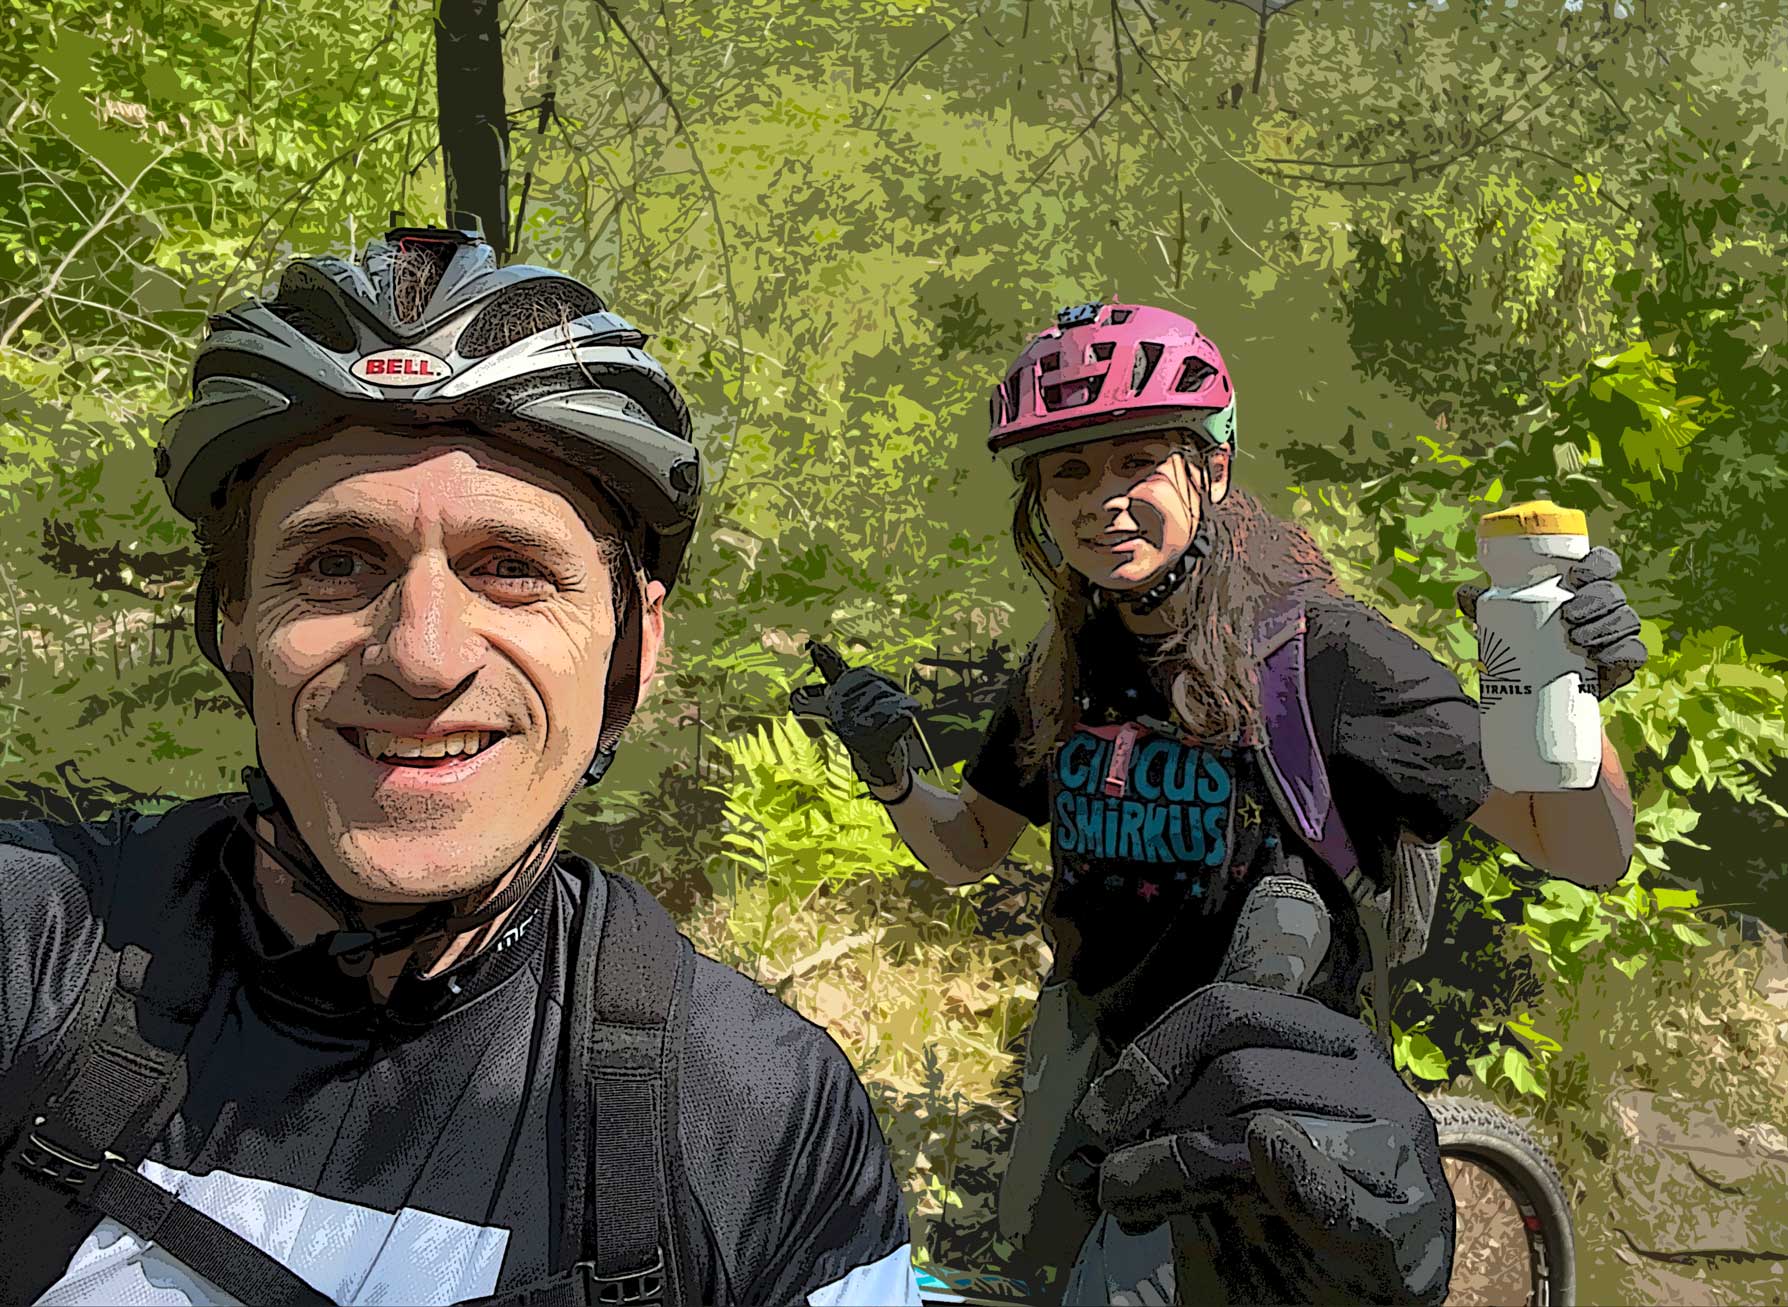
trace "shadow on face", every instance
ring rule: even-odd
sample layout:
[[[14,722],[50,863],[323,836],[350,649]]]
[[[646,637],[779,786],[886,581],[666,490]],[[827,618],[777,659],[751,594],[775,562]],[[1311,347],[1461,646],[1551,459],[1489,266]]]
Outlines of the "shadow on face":
[[[1206,500],[1220,502],[1228,489],[1229,451],[1215,449],[1201,458],[1185,454],[1192,437],[1183,433],[1165,432],[1098,440],[1041,455],[1037,461],[1039,501],[1046,526],[1068,566],[1097,585],[1119,591],[1146,589],[1184,555],[1199,527]]]
[[[493,443],[456,433],[426,440],[361,428],[288,452],[257,480],[251,501],[246,595],[221,621],[220,649],[228,665],[252,668],[253,711],[262,763],[312,851],[347,893],[370,903],[432,900],[474,893],[502,875],[567,801],[596,747],[616,629],[615,585],[622,558],[618,530],[593,489]],[[642,671],[649,678],[662,628],[655,587],[642,636]]]

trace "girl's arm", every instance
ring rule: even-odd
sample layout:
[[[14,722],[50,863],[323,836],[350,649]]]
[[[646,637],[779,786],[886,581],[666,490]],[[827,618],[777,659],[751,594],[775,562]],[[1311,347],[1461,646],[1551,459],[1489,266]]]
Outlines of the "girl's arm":
[[[937,788],[911,775],[911,794],[887,808],[899,835],[928,870],[948,884],[959,885],[980,880],[1009,853],[1028,824],[1027,818],[977,792],[972,785],[964,784],[959,794]],[[887,787],[871,787],[871,793],[885,802],[897,798],[905,786],[905,782]]]
[[[1594,788],[1543,793],[1513,794],[1494,789],[1470,820],[1481,830],[1505,844],[1535,868],[1593,888],[1614,884],[1627,872],[1634,846],[1634,810],[1627,780],[1614,748],[1604,733],[1600,774]]]

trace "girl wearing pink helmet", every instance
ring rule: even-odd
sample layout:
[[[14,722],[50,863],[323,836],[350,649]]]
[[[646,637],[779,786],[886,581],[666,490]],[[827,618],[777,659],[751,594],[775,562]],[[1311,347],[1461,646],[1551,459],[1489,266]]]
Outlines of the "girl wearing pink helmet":
[[[1409,842],[1438,843],[1471,821],[1541,867],[1587,883],[1612,883],[1627,869],[1633,836],[1631,800],[1610,746],[1597,789],[1533,797],[1492,791],[1482,763],[1476,706],[1449,671],[1372,609],[1345,596],[1316,541],[1232,483],[1237,393],[1221,354],[1190,320],[1162,309],[1114,303],[1064,309],[993,386],[989,446],[1017,475],[1014,544],[1047,595],[1051,615],[1010,684],[958,794],[916,780],[904,751],[915,705],[890,679],[815,648],[826,684],[795,692],[794,709],[826,718],[915,854],[946,882],[974,882],[998,864],[1030,822],[1049,828],[1055,876],[1041,917],[1055,954],[1027,1043],[1023,1110],[1001,1189],[1001,1230],[1030,1268],[1074,1266],[1069,1301],[1442,1300],[1450,1272],[1453,1216],[1431,1120],[1357,1016],[1367,948],[1355,902],[1375,901]],[[1645,659],[1611,552],[1597,549],[1572,578],[1565,620],[1611,692]],[[1301,640],[1304,730],[1321,756],[1320,783],[1280,765],[1284,680],[1263,703],[1262,660]],[[1356,874],[1332,875],[1334,841],[1358,850]],[[1240,940],[1242,914],[1268,946]]]

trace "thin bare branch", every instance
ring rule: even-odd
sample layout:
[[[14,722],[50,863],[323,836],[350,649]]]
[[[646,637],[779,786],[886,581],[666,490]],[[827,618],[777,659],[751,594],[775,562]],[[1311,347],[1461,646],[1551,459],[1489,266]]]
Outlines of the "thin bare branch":
[[[960,19],[935,40],[917,53],[891,82],[878,108],[867,125],[867,130],[873,131],[879,123],[891,97],[908,75],[912,73],[924,59],[951,39],[969,22],[980,17],[985,7],[986,0],[982,0],[972,14]]]
[[[420,105],[425,83],[424,72],[429,52],[426,43],[418,56],[417,68],[413,80],[415,89],[410,110],[411,129],[405,133],[400,159],[407,160],[411,155],[415,123],[421,120]],[[414,175],[414,170],[406,170],[400,178],[396,209],[401,213],[407,208],[408,183]]]
[[[1093,130],[1106,114],[1122,100],[1125,94],[1122,53],[1118,38],[1122,21],[1118,9],[1119,0],[1109,0],[1113,51],[1114,90],[1110,98],[1075,134],[1050,151],[1041,165],[1033,171],[1031,181],[1018,198],[1022,198],[1038,185],[1055,161]]]
[[[1567,160],[1533,145],[1510,142],[1506,148],[1534,155],[1553,163],[1575,176],[1588,176],[1583,166]],[[1607,190],[1605,181],[1601,181],[1592,193],[1598,198],[1605,201],[1629,217],[1635,213],[1631,206],[1622,202]]]
[[[13,337],[54,291],[75,259],[86,246],[118,213],[129,200],[141,181],[172,152],[174,147],[168,146],[162,149],[120,192],[100,217],[69,249],[62,260],[53,271],[41,291],[0,333],[0,351],[9,347]]]
[[[545,136],[553,117],[561,47],[560,41],[556,38],[551,53],[545,90],[539,105],[539,113],[533,145],[520,189],[516,215],[512,229],[508,257],[514,259],[519,249],[521,232],[533,179],[535,162],[544,146]]]
[[[383,34],[375,41],[362,58],[354,76],[345,92],[341,97],[341,103],[351,102],[363,76],[378,52],[391,42],[394,36],[399,0],[389,0],[386,25]]]
[[[244,246],[243,251],[213,294],[212,305],[213,310],[234,283],[235,278],[278,214],[290,205],[292,212],[275,238],[275,244],[288,231],[316,188],[335,168],[359,154],[366,146],[412,121],[415,115],[406,114],[373,130],[330,159],[313,175],[287,194],[262,221]]]
[[[245,52],[245,88],[244,97],[247,110],[252,118],[254,107],[254,66],[259,28],[264,10],[265,0],[256,0],[248,33]]]
[[[693,135],[689,132],[682,112],[671,90],[609,0],[594,0],[619,30],[659,90],[679,131],[687,143],[713,212],[725,280],[736,333],[743,337],[743,320],[733,275],[730,249],[716,191],[708,174]],[[746,364],[742,343],[737,346],[738,390],[734,405],[734,420],[726,462],[712,492],[717,495],[731,466],[742,426],[745,392]]]
[[[192,344],[189,338],[173,331],[163,325],[119,307],[59,293],[51,293],[48,298],[53,301],[105,313],[150,329],[164,335],[182,352]]]
[[[1318,168],[1333,172],[1349,172],[1391,168],[1407,171],[1386,179],[1331,178],[1309,174],[1293,174],[1276,171],[1272,175],[1332,185],[1396,185],[1424,174],[1434,174],[1502,139],[1549,103],[1581,73],[1596,66],[1607,47],[1576,61],[1556,60],[1546,74],[1533,81],[1512,101],[1468,130],[1468,144],[1448,154],[1440,147],[1404,156],[1367,161],[1336,161],[1301,158],[1266,158],[1265,163],[1310,169]],[[1511,120],[1502,122],[1511,110],[1562,73],[1569,73],[1544,95]],[[1499,124],[1494,131],[1485,132],[1493,124]]]
[[[502,27],[500,34],[502,40],[506,42],[510,31],[523,16],[527,10],[530,0],[520,0],[510,18],[509,22]]]

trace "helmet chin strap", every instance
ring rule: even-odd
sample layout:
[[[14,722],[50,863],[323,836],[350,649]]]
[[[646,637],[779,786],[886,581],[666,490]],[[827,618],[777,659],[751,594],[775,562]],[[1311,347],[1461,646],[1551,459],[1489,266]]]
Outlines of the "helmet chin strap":
[[[251,807],[237,821],[260,850],[292,877],[295,888],[327,910],[340,924],[301,949],[331,958],[346,976],[365,976],[376,958],[410,948],[431,939],[461,934],[489,923],[526,899],[548,870],[564,809],[559,810],[505,874],[508,882],[502,891],[474,910],[462,911],[456,901],[435,902],[393,921],[371,924],[364,917],[365,904],[345,892],[331,879],[305,843],[283,801],[260,767],[248,767],[242,772]],[[269,841],[258,828],[257,819],[267,821],[275,837]]]
[[[367,923],[364,903],[345,892],[326,872],[301,835],[289,810],[261,766],[245,767],[241,776],[251,804],[237,822],[261,852],[290,875],[295,888],[327,911],[340,925],[295,951],[329,957],[347,976],[366,976],[375,960],[435,938],[458,935],[486,925],[525,900],[548,872],[565,810],[562,806],[506,872],[506,887],[481,906],[462,911],[463,900],[434,902],[392,921]],[[597,749],[580,782],[583,787],[597,785],[612,764],[619,740],[638,700],[642,618],[636,601],[624,613],[605,694],[605,721]],[[217,596],[214,573],[208,568],[201,574],[194,621],[201,650],[225,675],[252,716],[252,682],[246,674],[224,667],[216,638]],[[275,836],[270,841],[258,827],[264,819]]]
[[[1136,616],[1148,615],[1158,609],[1193,575],[1200,560],[1209,555],[1213,542],[1212,515],[1208,501],[1199,515],[1199,524],[1186,548],[1155,584],[1138,594],[1111,591],[1096,585],[1091,587],[1088,604],[1093,612],[1099,612],[1109,604],[1114,604]],[[1182,447],[1175,452],[1191,486],[1191,453]],[[1185,508],[1189,517],[1197,491],[1195,485],[1185,500]]]
[[[1199,526],[1183,552],[1156,583],[1138,594],[1112,591],[1096,585],[1090,588],[1089,605],[1097,613],[1111,603],[1137,616],[1149,614],[1161,607],[1195,572],[1199,561],[1209,555],[1213,540],[1209,513],[1202,515]]]

